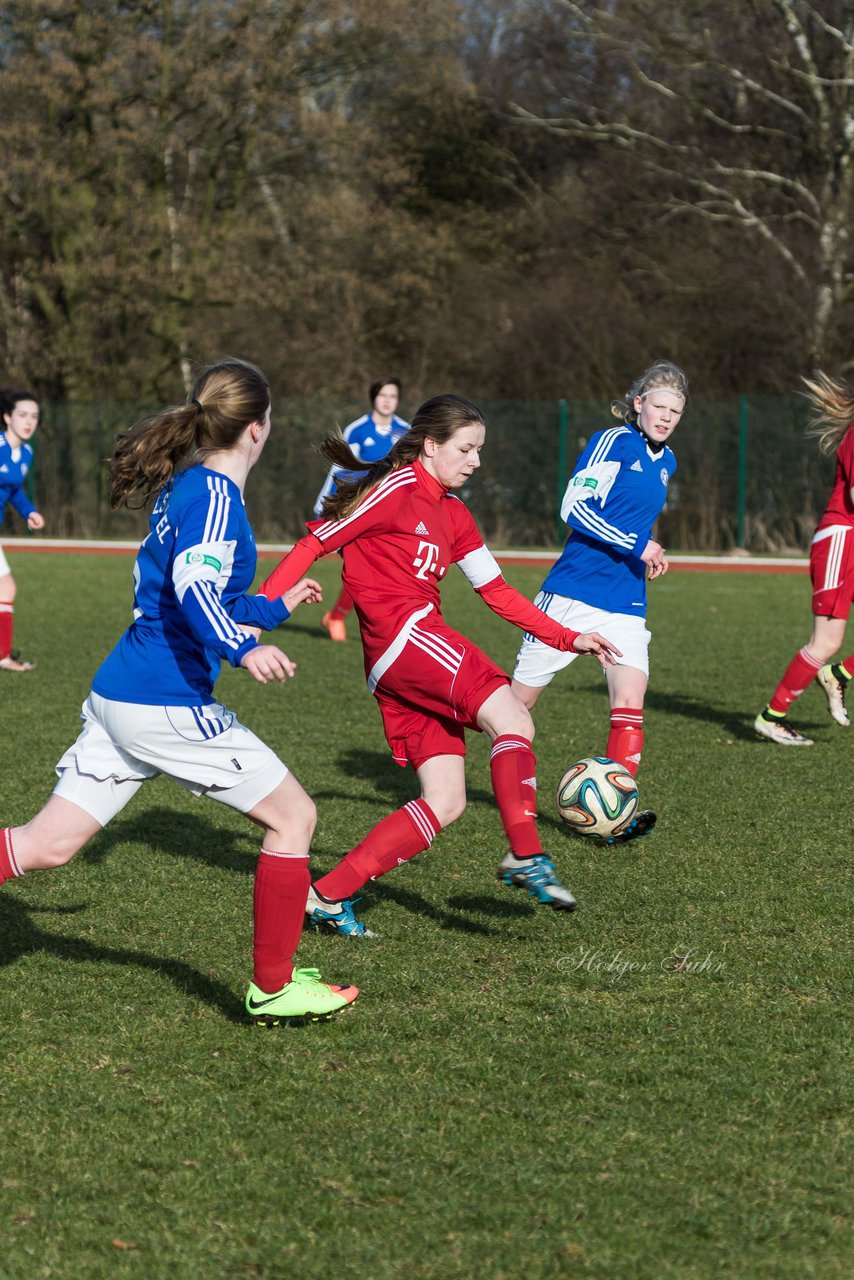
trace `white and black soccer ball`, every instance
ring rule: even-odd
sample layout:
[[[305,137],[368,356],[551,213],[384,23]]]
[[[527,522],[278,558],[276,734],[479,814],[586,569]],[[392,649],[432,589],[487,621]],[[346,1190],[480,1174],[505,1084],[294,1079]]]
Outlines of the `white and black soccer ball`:
[[[577,761],[566,770],[558,785],[556,799],[558,811],[564,822],[579,834],[607,839],[622,834],[630,824],[638,805],[638,790],[635,780],[622,764],[604,757],[591,757]]]

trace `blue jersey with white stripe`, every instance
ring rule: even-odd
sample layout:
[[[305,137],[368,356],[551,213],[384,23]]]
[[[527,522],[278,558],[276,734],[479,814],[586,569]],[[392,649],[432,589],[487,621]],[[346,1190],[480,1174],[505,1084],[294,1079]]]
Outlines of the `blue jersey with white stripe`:
[[[23,485],[32,463],[34,449],[27,443],[22,443],[14,450],[9,443],[5,434],[0,432],[0,520],[6,505],[10,503],[24,519],[38,510],[29,500],[24,490]]]
[[[99,695],[117,701],[150,705],[201,706],[213,701],[212,693],[223,657],[237,668],[244,654],[258,642],[241,628],[246,624],[268,629],[278,625],[289,615],[283,601],[245,594],[254,579],[257,557],[256,546],[239,487],[227,476],[197,464],[178,474],[160,493],[150,516],[150,532],[140,547],[135,566],[134,621],[96,673],[92,688]]]
[[[358,460],[370,463],[378,461],[385,457],[409,428],[410,423],[393,414],[389,427],[384,428],[377,425],[370,414],[366,414],[346,426],[341,434]],[[363,473],[346,471],[334,465],[330,470],[314,505],[314,516],[322,517],[323,500],[336,492],[336,478],[359,479]]]
[[[561,513],[571,532],[563,551],[544,582],[543,589],[608,611],[646,616],[646,566],[640,559],[665,502],[668,482],[676,469],[676,460],[668,445],[655,449],[637,427],[625,423],[594,434],[579,458],[564,495]]]

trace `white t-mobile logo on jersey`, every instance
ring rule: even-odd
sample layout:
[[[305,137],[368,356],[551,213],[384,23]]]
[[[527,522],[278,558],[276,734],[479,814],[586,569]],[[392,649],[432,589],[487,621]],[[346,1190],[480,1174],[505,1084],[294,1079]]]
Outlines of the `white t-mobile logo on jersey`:
[[[413,561],[413,565],[416,570],[416,576],[423,579],[427,578],[430,573],[437,568],[439,560],[439,546],[430,542],[420,540],[416,556]]]

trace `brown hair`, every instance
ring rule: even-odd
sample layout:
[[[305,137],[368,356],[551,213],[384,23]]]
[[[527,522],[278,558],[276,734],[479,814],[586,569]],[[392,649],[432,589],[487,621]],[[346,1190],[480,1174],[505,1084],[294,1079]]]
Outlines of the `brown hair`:
[[[612,401],[610,407],[612,414],[616,417],[629,423],[637,422],[638,415],[634,405],[634,399],[654,389],[665,388],[683,396],[686,405],[688,398],[688,384],[686,375],[678,365],[666,360],[658,360],[648,367],[633,383],[623,398]]]
[[[848,386],[832,379],[821,371],[817,371],[813,379],[802,378],[807,390],[812,412],[807,433],[818,438],[820,450],[828,455],[834,453],[854,421],[854,394]]]
[[[370,465],[356,458],[340,433],[331,433],[324,438],[319,447],[321,455],[345,472],[364,472],[360,478],[353,480],[336,480],[336,492],[324,499],[323,516],[332,519],[342,519],[350,514],[381,480],[395,470],[412,463],[420,456],[425,439],[430,438],[441,444],[451,439],[458,430],[469,425],[485,425],[482,412],[475,404],[458,395],[446,394],[431,398],[420,406],[413,418],[409,429],[398,441],[386,457]]]
[[[270,390],[266,377],[255,365],[234,357],[225,357],[201,371],[185,404],[168,408],[136,424],[129,432],[118,437],[110,468],[111,507],[141,506],[173,477],[183,460],[192,454],[201,459],[213,451],[233,448],[249,422],[264,420],[270,404]]]

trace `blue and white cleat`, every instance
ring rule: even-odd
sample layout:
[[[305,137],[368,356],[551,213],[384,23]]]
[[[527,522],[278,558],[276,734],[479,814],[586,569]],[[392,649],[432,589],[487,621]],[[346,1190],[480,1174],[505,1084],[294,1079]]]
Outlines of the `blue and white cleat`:
[[[510,851],[500,865],[498,871],[498,880],[507,885],[524,889],[542,904],[557,910],[574,911],[578,905],[576,899],[557,879],[552,861],[544,854],[528,858],[518,858]]]
[[[377,936],[355,917],[354,904],[359,899],[350,899],[339,901],[330,901],[323,898],[311,885],[305,909],[307,921],[315,927],[349,938],[371,939]]]

